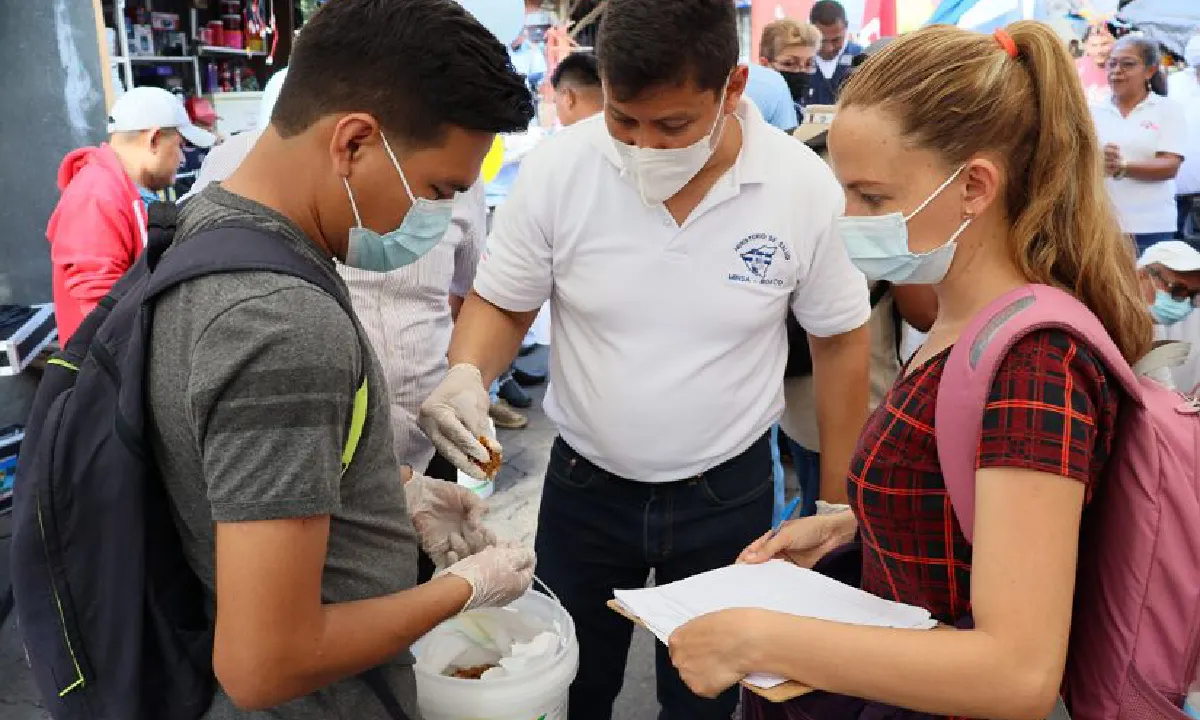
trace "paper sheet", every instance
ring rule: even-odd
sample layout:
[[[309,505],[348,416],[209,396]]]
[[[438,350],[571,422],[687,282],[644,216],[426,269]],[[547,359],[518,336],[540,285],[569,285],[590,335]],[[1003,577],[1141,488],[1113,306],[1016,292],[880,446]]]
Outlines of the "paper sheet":
[[[698,616],[734,608],[753,608],[849,624],[912,629],[931,629],[937,624],[925,609],[885,600],[817,573],[780,560],[775,560],[759,565],[736,565],[705,573],[677,582],[653,588],[614,591],[615,598],[627,611],[638,617],[664,644],[676,629]],[[757,674],[747,677],[746,681],[763,688],[771,688],[786,681],[782,678]]]

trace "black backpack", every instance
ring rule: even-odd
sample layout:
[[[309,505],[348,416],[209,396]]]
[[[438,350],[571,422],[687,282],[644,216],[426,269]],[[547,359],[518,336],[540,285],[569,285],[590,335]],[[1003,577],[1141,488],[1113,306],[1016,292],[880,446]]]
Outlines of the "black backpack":
[[[809,376],[813,371],[812,358],[806,331],[801,327],[793,313],[789,310],[786,321],[786,329],[789,351],[785,367],[784,378],[789,378]],[[869,299],[872,310],[886,297],[893,285],[886,281],[879,281],[874,286]],[[901,357],[903,340],[902,329],[903,320],[897,307],[893,305],[892,318],[895,335],[897,357]]]
[[[342,292],[309,261],[272,234],[235,226],[204,232],[166,253],[174,237],[176,207],[157,203],[150,208],[150,240],[142,256],[89,315],[63,349],[49,361],[36,394],[19,460],[13,507],[12,574],[17,616],[35,681],[51,716],[57,720],[196,720],[210,707],[216,683],[212,667],[213,634],[205,591],[185,559],[166,489],[159,476],[146,437],[145,363],[155,298],[176,285],[211,274],[255,271],[291,275],[320,287],[353,313]],[[407,719],[378,670],[363,676],[394,720]]]

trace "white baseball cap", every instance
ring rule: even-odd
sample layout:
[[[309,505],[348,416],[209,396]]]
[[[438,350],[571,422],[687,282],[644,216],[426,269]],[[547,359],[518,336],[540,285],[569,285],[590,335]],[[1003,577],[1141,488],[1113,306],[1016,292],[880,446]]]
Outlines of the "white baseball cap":
[[[1154,244],[1145,250],[1138,262],[1138,267],[1142,268],[1152,265],[1161,265],[1175,272],[1193,272],[1200,271],[1200,252],[1184,241],[1165,241]]]
[[[202,148],[212,147],[216,139],[213,134],[193,125],[180,99],[167,90],[154,87],[136,87],[126,92],[118,98],[110,112],[107,129],[109,133],[135,132],[159,128],[175,128],[189,143]]]

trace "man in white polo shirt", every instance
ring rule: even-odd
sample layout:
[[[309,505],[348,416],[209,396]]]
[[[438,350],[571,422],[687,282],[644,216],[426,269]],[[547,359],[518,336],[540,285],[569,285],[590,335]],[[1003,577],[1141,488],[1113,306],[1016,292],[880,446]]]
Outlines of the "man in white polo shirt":
[[[486,435],[487,383],[507,367],[538,308],[549,298],[553,314],[551,376],[545,408],[562,436],[554,443],[543,493],[537,538],[538,572],[575,618],[582,661],[570,698],[570,720],[607,719],[621,687],[632,626],[604,606],[615,588],[643,587],[651,571],[661,584],[732,563],[743,546],[769,528],[773,506],[771,457],[766,435],[783,408],[782,380],[786,354],[785,319],[790,307],[812,336],[822,445],[829,492],[845,493],[845,473],[866,412],[869,306],[865,280],[851,265],[833,226],[843,207],[843,194],[824,163],[805,146],[768,125],[743,95],[748,71],[738,64],[737,16],[729,0],[609,0],[597,44],[607,101],[603,114],[565,129],[527,157],[506,203],[498,211],[485,256],[455,329],[447,378],[422,407],[420,422],[441,453],[474,473],[488,453],[476,438]],[[727,720],[736,706],[736,692],[708,701],[688,692],[658,646],[658,694],[665,720]]]

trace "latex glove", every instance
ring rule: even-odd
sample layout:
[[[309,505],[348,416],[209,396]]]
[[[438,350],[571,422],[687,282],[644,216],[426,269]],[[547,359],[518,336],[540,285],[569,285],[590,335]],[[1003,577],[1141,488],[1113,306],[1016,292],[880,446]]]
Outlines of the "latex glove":
[[[462,612],[483,607],[504,607],[526,593],[532,584],[536,557],[533,551],[510,546],[495,546],[462,560],[448,568],[445,572],[466,580],[472,586],[472,595]]]
[[[488,507],[476,494],[458,484],[431,478],[416,472],[404,486],[409,512],[420,539],[421,547],[439,567],[448,566],[496,544],[496,537],[481,521]]]
[[[486,438],[493,452],[502,453],[501,446],[492,438],[488,423],[490,400],[488,390],[484,387],[480,370],[471,364],[459,364],[450,369],[445,378],[421,406],[417,422],[440,454],[469,476],[481,480],[488,479],[483,470],[474,462],[487,463],[490,458],[489,450],[479,441],[480,436]]]

